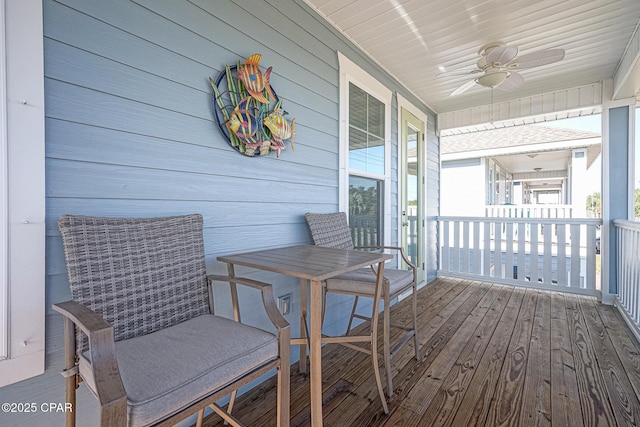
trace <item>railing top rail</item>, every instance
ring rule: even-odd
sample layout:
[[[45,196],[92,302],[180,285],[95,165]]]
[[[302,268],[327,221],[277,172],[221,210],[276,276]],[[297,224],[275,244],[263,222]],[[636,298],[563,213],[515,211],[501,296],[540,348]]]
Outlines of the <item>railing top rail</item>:
[[[486,208],[503,208],[510,209],[508,208],[527,209],[538,209],[543,208],[556,209],[560,208],[561,209],[572,209],[572,205],[568,204],[495,204],[493,205],[485,205]]]
[[[640,231],[640,222],[634,221],[615,219],[617,220],[613,220],[614,225],[615,227],[622,228],[634,231]]]
[[[602,219],[586,218],[523,218],[501,217],[478,217],[456,216],[439,216],[435,218],[439,221],[477,222],[489,222],[512,223],[537,224],[575,224],[598,225],[602,225]]]

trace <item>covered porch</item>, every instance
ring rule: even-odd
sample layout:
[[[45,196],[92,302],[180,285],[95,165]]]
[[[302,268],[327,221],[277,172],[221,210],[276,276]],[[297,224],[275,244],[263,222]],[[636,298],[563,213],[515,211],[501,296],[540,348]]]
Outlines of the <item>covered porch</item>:
[[[304,213],[360,212],[364,217],[355,244],[379,243],[406,248],[419,269],[419,360],[412,359],[411,343],[394,360],[395,388],[387,416],[380,410],[368,356],[331,345],[323,347],[324,424],[328,426],[374,425],[494,425],[498,424],[611,425],[637,424],[640,417],[640,348],[637,330],[640,320],[640,229],[633,216],[635,115],[640,87],[640,5],[634,0],[511,2],[453,2],[317,0],[256,1],[155,0],[0,0],[2,29],[7,36],[0,44],[0,146],[3,196],[0,202],[0,401],[65,404],[62,371],[65,367],[63,319],[51,307],[71,297],[58,219],[65,214],[130,218],[202,214],[207,273],[220,274],[228,271],[220,256],[312,244]],[[500,213],[465,217],[443,216],[441,136],[549,121],[589,114],[602,114],[602,219],[552,216],[532,219]],[[257,54],[262,55],[261,68],[283,104],[271,99],[273,112],[285,105],[296,134],[283,150],[250,157],[219,132],[231,125],[218,123],[212,80]],[[295,278],[246,268],[238,274],[273,285],[273,304],[295,331],[305,327],[298,314],[309,306]],[[233,414],[250,425],[275,425],[274,380],[266,375],[245,386]],[[516,55],[563,48],[564,60],[522,70],[523,84],[504,93],[474,80],[478,76],[509,76],[516,66]],[[299,352],[292,346],[291,425],[311,425],[309,379],[297,373]],[[66,413],[0,413],[0,425],[63,425]],[[343,331],[353,300],[335,295],[328,300],[324,334]],[[98,426],[100,407],[84,384],[78,391],[77,425]],[[261,327],[261,297],[241,293],[245,321]],[[499,47],[513,59],[475,66],[485,46]],[[216,294],[214,306],[222,316],[233,318],[232,296]],[[399,299],[391,308],[396,323],[409,322],[409,300]],[[375,210],[356,209],[356,197],[365,195]],[[601,226],[602,254],[596,254],[597,226]],[[205,423],[215,427],[222,422],[212,414]],[[595,259],[601,259],[600,281],[596,280]],[[194,416],[181,421],[180,427],[194,425]],[[404,267],[398,257],[388,267]]]
[[[599,303],[596,298],[555,292],[443,277],[419,291],[421,360],[412,359],[413,348],[405,348],[393,366],[397,384],[395,396],[389,400],[389,416],[383,415],[366,355],[335,346],[326,346],[323,352],[325,426],[450,426],[543,425],[551,426],[600,425],[634,425],[640,416],[640,346],[615,308]],[[275,397],[275,381],[269,380],[244,395],[237,404],[237,411],[244,414],[249,425],[275,426],[273,410],[262,404]],[[309,425],[309,400],[306,377],[297,373],[297,365],[292,365],[291,426]],[[391,312],[395,322],[410,323],[410,301],[404,300],[393,306]],[[213,415],[204,422],[205,427],[223,426],[221,419]]]

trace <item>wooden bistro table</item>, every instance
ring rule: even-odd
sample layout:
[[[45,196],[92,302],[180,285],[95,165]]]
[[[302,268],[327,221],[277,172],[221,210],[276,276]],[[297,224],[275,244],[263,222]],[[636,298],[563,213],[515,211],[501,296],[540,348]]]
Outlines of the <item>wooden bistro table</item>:
[[[274,272],[300,278],[300,338],[292,338],[291,343],[300,346],[300,372],[306,372],[306,357],[307,335],[306,327],[307,309],[307,280],[310,284],[310,317],[309,333],[310,389],[311,423],[314,426],[322,426],[323,421],[322,410],[322,379],[321,348],[322,342],[340,342],[341,337],[329,338],[322,338],[322,282],[330,278],[365,267],[377,264],[378,277],[377,282],[378,296],[381,295],[384,265],[385,261],[393,258],[390,254],[328,248],[311,245],[294,246],[217,257],[219,261],[227,263],[230,277],[235,277],[234,266],[241,266]],[[358,337],[348,336],[350,342]],[[362,341],[369,340],[372,337],[363,337]]]

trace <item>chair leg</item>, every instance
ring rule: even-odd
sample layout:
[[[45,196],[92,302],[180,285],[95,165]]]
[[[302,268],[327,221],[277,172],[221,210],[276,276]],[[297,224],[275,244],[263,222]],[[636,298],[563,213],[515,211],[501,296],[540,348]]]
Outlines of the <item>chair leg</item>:
[[[237,395],[237,389],[231,392],[230,400],[228,405],[227,407],[227,411],[230,415],[232,413],[233,407],[234,406]]]
[[[370,346],[374,374],[379,395],[385,415],[389,413],[388,407],[381,380],[378,358],[378,314],[380,298],[374,298],[374,299],[370,325],[371,343],[371,348]],[[386,366],[386,360],[388,360],[388,334],[384,333],[383,341],[385,342],[384,357]],[[384,319],[385,325],[387,324],[387,320],[388,307],[386,303],[384,308],[385,312]],[[388,294],[386,288],[384,291],[385,301]]]
[[[386,293],[384,298],[383,329],[383,351],[385,367],[387,379],[387,396],[392,397],[393,395],[392,367],[391,363],[390,344],[390,303],[388,293]]]
[[[414,280],[413,289],[413,318],[414,338],[415,354],[416,360],[420,360],[419,347],[418,329],[417,320],[417,285]]]
[[[71,411],[66,411],[66,427],[75,427],[76,421],[76,417],[75,413],[76,409],[76,398],[77,378],[77,374],[66,378],[66,402],[71,406]]]
[[[75,427],[76,421],[76,389],[78,388],[79,380],[79,375],[77,371],[75,351],[75,328],[73,323],[66,317],[64,317],[65,355],[65,370],[68,375],[65,375],[66,391],[66,402],[70,404],[71,410],[66,412],[66,427]]]
[[[326,311],[326,306],[327,292],[326,287],[323,287],[322,292],[322,300],[323,298],[322,305],[322,311],[321,324],[324,324],[325,313]],[[307,336],[309,336],[308,332],[307,331]]]
[[[216,403],[210,404],[209,407],[215,412],[222,416],[219,411],[223,411],[230,416],[232,412],[233,408],[237,395],[237,388],[231,392],[229,402],[225,411],[216,405]],[[199,425],[197,423],[196,427],[200,427],[202,422],[202,418],[204,414],[204,408],[198,413],[198,421],[196,421],[201,424]],[[226,418],[222,417],[223,419],[223,425],[229,425],[230,423]]]
[[[381,378],[379,370],[378,361],[378,355],[373,342],[372,344],[372,361],[374,370],[374,374],[378,390],[379,396],[381,400],[383,408],[385,414],[389,414],[389,412],[387,404],[382,385]]]
[[[345,335],[348,335],[351,329],[353,320],[356,312],[359,297],[355,296],[355,298],[351,313],[348,324],[347,329]]]
[[[290,423],[290,358],[289,349],[290,333],[287,328],[286,332],[281,332],[283,336],[280,346],[280,365],[277,370],[277,427],[289,427]]]
[[[196,424],[196,427],[202,427],[202,425],[204,414],[205,409],[204,408],[199,411],[198,412],[198,416]]]

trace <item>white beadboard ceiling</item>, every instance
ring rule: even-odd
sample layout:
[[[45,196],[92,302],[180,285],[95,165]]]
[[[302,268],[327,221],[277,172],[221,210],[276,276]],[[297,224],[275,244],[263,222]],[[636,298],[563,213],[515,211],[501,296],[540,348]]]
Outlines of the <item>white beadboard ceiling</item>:
[[[491,90],[477,85],[459,96],[448,96],[452,91],[475,76],[435,77],[442,71],[475,68],[479,49],[486,44],[497,41],[519,47],[519,55],[544,49],[563,48],[566,57],[560,62],[520,71],[525,80],[524,86],[512,91],[494,90],[494,103],[502,102],[591,84],[614,78],[631,80],[632,90],[626,89],[621,97],[634,96],[640,84],[640,70],[635,40],[640,19],[640,0],[451,0],[447,1],[403,0],[304,0],[307,4],[350,39],[437,113],[446,113],[490,104]],[[636,66],[620,65],[624,57],[629,62],[629,55]]]

